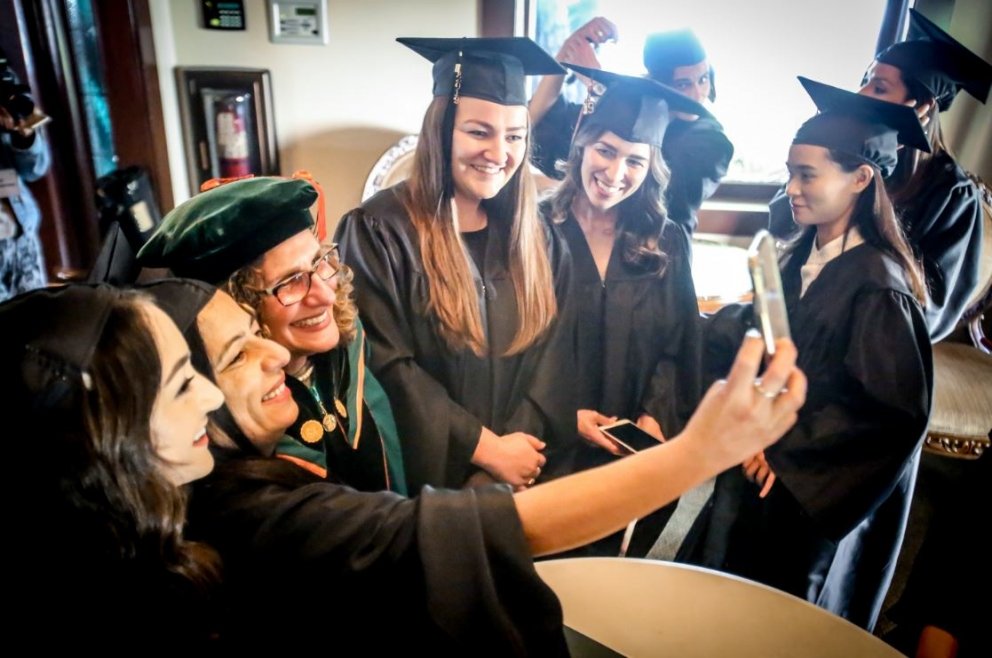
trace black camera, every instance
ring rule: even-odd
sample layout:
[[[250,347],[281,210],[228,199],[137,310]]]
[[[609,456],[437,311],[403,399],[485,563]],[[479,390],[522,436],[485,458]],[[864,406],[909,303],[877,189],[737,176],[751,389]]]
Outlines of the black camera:
[[[9,65],[5,54],[0,50],[0,104],[15,121],[19,122],[32,115],[35,109],[35,102],[29,93],[31,89],[26,85],[20,84],[16,75]]]

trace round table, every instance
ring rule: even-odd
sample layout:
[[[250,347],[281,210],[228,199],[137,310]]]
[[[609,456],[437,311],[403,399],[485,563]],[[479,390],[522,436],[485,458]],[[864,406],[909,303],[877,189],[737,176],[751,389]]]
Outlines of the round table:
[[[538,575],[555,591],[562,604],[566,626],[621,654],[634,657],[648,656],[773,658],[778,657],[900,657],[900,653],[862,629],[803,600],[761,584],[706,569],[667,562],[613,558],[574,558],[537,562]],[[603,654],[573,647],[573,658]]]

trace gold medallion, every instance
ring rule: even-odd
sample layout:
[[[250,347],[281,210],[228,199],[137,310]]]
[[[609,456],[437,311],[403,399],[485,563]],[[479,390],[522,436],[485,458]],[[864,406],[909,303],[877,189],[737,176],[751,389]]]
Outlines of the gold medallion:
[[[341,400],[335,399],[334,401],[336,409],[339,415],[343,418],[347,418],[348,414],[346,406]]]
[[[324,429],[321,425],[321,423],[315,420],[308,420],[301,425],[300,432],[301,439],[306,443],[311,444],[319,442],[322,438],[324,433]]]
[[[333,432],[337,426],[337,420],[333,415],[325,413],[322,419],[323,428],[327,430],[327,432]]]

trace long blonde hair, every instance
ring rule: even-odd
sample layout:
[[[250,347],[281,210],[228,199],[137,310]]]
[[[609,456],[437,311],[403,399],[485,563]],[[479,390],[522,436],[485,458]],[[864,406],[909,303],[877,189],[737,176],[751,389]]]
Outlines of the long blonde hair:
[[[407,182],[404,204],[418,233],[421,256],[428,281],[428,308],[440,320],[440,334],[453,348],[466,348],[482,357],[489,349],[482,324],[478,298],[465,248],[452,211],[453,187],[451,169],[451,152],[455,107],[446,97],[436,97],[426,112],[414,160],[413,170]],[[536,189],[529,167],[529,135],[525,157],[516,173],[494,198],[483,201],[490,225],[509,237],[506,254],[518,308],[516,333],[505,354],[512,355],[523,351],[538,341],[553,321],[557,308],[545,233],[537,212]]]

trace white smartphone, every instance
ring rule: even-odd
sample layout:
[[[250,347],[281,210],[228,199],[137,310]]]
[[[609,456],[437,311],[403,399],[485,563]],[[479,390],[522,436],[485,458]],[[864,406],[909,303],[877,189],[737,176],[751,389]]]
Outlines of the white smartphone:
[[[629,420],[624,419],[598,428],[623,452],[634,453],[659,445],[660,441],[650,434]]]
[[[753,304],[755,317],[764,340],[767,353],[772,356],[775,352],[775,343],[778,339],[791,337],[787,312],[778,263],[778,257],[774,239],[768,231],[761,229],[755,236],[748,250],[748,263],[754,290]]]

